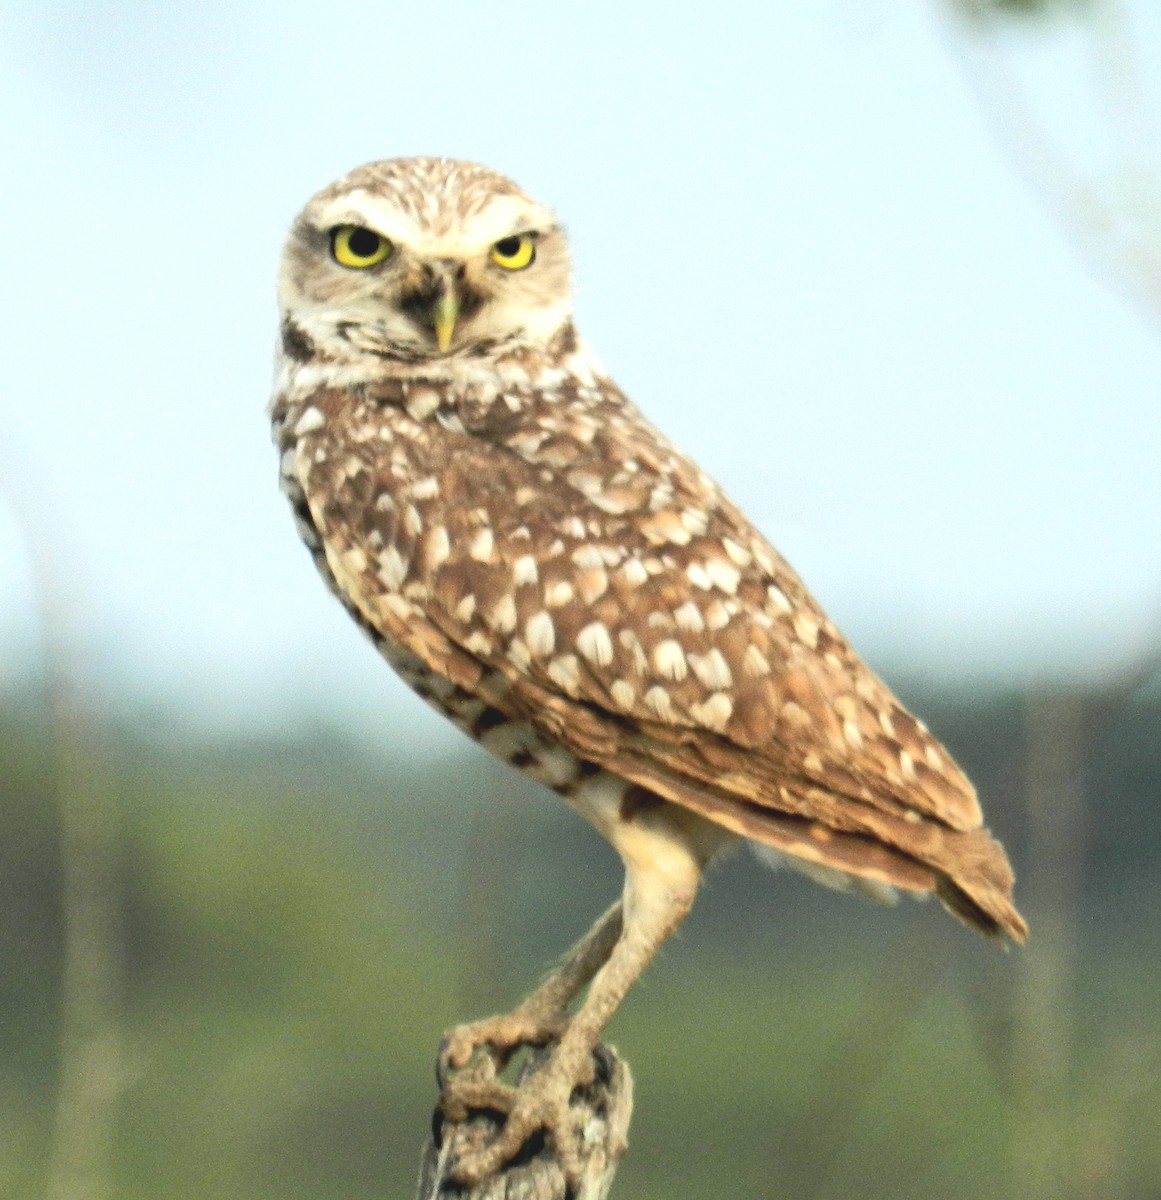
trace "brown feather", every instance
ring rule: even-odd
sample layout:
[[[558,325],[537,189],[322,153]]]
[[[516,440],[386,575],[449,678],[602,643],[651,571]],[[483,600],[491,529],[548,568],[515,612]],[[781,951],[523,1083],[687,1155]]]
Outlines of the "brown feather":
[[[573,752],[732,830],[811,862],[911,890],[936,891],[954,912],[984,930],[1022,939],[1026,929],[1010,903],[1011,873],[1001,847],[983,831],[974,791],[947,753],[857,657],[784,561],[703,473],[665,441],[606,379],[554,378],[555,388],[489,396],[437,387],[438,405],[418,421],[408,412],[408,387],[390,382],[356,390],[321,390],[287,408],[280,425],[338,591],[371,628],[414,655],[428,670],[473,693],[490,674],[497,704]],[[315,427],[295,438],[292,430],[312,407],[319,415]]]

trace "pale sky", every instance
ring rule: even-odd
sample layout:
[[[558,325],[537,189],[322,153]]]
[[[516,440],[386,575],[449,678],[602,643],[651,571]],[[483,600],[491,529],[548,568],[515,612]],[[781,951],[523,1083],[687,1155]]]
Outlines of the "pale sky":
[[[1113,668],[1161,628],[1161,317],[1127,300],[1089,265],[1000,146],[935,3],[725,3],[681,11],[666,3],[264,3],[216,0],[196,6],[8,0],[0,14],[0,216],[9,233],[0,274],[0,331],[7,377],[0,395],[0,683],[20,678],[42,649],[23,529],[32,513],[76,617],[79,652],[110,684],[160,699],[174,713],[235,721],[317,709],[383,727],[397,710],[432,732],[315,577],[279,494],[265,416],[276,317],[272,286],[284,228],[309,194],[360,161],[415,152],[470,157],[503,170],[558,211],[573,236],[579,326],[611,374],[656,423],[699,458],[784,552],[849,637],[880,670],[958,681]],[[1030,33],[1010,40],[1013,59],[1078,167],[1114,171],[1113,188],[1142,181],[1119,170],[1126,152],[1092,106],[1082,38],[1064,31],[1045,44]],[[1132,37],[1149,83],[1161,79],[1161,19],[1151,0],[1137,0]],[[1156,196],[1139,191],[1159,254]],[[1130,165],[1156,169],[1136,140]]]

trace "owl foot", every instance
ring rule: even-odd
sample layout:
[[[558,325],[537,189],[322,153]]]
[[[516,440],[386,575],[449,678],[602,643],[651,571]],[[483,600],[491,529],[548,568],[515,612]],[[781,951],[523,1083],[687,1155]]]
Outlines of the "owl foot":
[[[461,1153],[452,1171],[457,1182],[469,1187],[479,1184],[517,1157],[536,1133],[546,1134],[569,1187],[579,1188],[584,1168],[583,1113],[570,1107],[575,1090],[593,1082],[601,1065],[587,1046],[570,1045],[566,1042],[557,1044],[522,1080],[518,1087],[509,1086],[495,1077],[495,1061],[488,1055],[444,1083],[441,1106],[447,1120],[464,1121],[474,1111],[490,1111],[505,1114],[504,1124],[489,1142]]]
[[[568,1024],[567,1014],[554,1006],[526,1002],[509,1013],[490,1017],[458,1026],[445,1035],[440,1046],[436,1069],[438,1082],[446,1097],[452,1072],[467,1067],[478,1049],[486,1049],[486,1056],[494,1065],[494,1072],[502,1070],[516,1051],[525,1046],[543,1046],[560,1038]]]

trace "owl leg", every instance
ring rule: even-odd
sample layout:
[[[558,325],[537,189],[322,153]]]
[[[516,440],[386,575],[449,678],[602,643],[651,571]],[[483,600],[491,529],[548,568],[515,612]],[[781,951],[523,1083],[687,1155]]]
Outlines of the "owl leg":
[[[457,1106],[498,1109],[507,1113],[505,1124],[494,1140],[480,1150],[460,1158],[455,1167],[456,1179],[469,1186],[479,1183],[512,1159],[532,1134],[543,1129],[551,1136],[556,1155],[571,1185],[579,1186],[582,1164],[582,1139],[569,1111],[573,1089],[593,1081],[595,1070],[593,1052],[605,1027],[628,990],[661,945],[681,922],[693,902],[703,862],[683,841],[669,836],[656,841],[664,853],[637,855],[638,846],[616,843],[626,862],[626,879],[620,935],[603,965],[595,972],[585,1001],[570,1019],[543,1065],[518,1090],[470,1072],[456,1091]]]
[[[449,1072],[467,1066],[477,1048],[486,1046],[494,1052],[500,1069],[520,1046],[547,1044],[560,1036],[568,1022],[567,1006],[607,960],[622,932],[622,901],[617,901],[567,954],[558,966],[531,995],[509,1013],[458,1026],[446,1035],[440,1047],[437,1070],[440,1085],[445,1093],[444,1107],[462,1111],[463,1105],[456,1103],[454,1083]]]

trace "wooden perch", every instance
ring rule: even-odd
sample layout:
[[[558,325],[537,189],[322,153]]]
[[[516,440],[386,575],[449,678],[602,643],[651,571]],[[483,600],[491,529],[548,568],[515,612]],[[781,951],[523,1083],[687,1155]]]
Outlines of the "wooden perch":
[[[489,1110],[473,1111],[464,1122],[448,1121],[438,1104],[433,1117],[433,1131],[423,1151],[416,1200],[603,1200],[608,1195],[619,1159],[627,1146],[627,1135],[632,1113],[632,1078],[628,1068],[612,1048],[600,1045],[594,1055],[598,1067],[594,1083],[575,1089],[570,1107],[585,1144],[582,1185],[576,1194],[566,1188],[565,1177],[549,1139],[538,1134],[531,1138],[512,1162],[471,1189],[454,1181],[451,1174],[458,1154],[490,1140],[502,1126],[504,1116]],[[517,1086],[523,1086],[550,1051],[541,1048],[530,1054],[519,1074]]]

